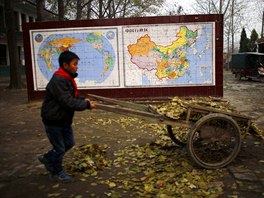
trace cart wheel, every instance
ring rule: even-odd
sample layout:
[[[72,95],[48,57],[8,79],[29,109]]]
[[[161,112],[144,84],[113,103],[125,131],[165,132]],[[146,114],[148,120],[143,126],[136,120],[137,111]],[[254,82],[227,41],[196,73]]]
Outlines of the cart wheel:
[[[180,130],[182,136],[181,137],[177,136],[177,134],[178,133],[174,132],[174,128],[170,125],[167,125],[167,131],[169,136],[173,142],[180,146],[184,146],[188,143],[187,142],[188,135],[187,135],[189,131],[184,128],[177,127],[177,130]],[[186,133],[184,133],[184,130],[186,130]]]
[[[214,169],[221,168],[227,165],[235,159],[238,154],[240,150],[241,143],[239,126],[237,124],[232,118],[226,115],[217,113],[213,113],[203,117],[197,121],[191,129],[188,138],[187,144],[189,153],[193,160],[199,165],[204,168],[209,169]]]

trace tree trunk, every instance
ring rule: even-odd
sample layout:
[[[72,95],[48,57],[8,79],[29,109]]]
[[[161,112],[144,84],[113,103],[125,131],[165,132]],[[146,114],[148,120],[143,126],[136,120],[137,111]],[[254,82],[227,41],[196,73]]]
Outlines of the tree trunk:
[[[113,14],[114,10],[113,7],[114,3],[113,5],[114,2],[112,0],[108,0],[107,6],[108,16],[109,20],[111,18],[113,18]]]
[[[230,27],[228,27],[228,31],[227,42],[227,70],[229,70],[230,66],[230,61],[229,57],[233,55],[232,54],[230,51]]]
[[[235,5],[235,0],[232,0],[232,2],[231,7],[232,5],[231,10],[231,53],[234,53],[234,33],[235,35],[234,30],[234,5],[235,7],[234,3]]]
[[[58,0],[58,7],[59,21],[64,21],[64,1],[62,0]]]
[[[10,89],[19,89],[23,87],[20,72],[20,68],[18,51],[17,40],[14,21],[15,21],[13,6],[13,1],[11,0],[5,0],[5,20],[7,31],[7,37],[9,54],[10,64],[10,86],[9,84]]]
[[[103,18],[103,0],[99,0],[99,19],[102,18]]]
[[[125,0],[123,10],[122,17],[125,17],[126,16],[127,6],[127,0]]]
[[[222,0],[220,0],[219,5],[219,14],[222,14],[222,6],[223,8]]]
[[[262,21],[261,34],[261,38],[263,38],[264,36],[264,11],[263,9]]]
[[[37,21],[43,21],[43,16],[44,4],[44,0],[36,0],[37,15]]]
[[[115,8],[115,2],[113,0],[111,5],[112,9],[112,18],[116,18],[116,14],[115,11],[116,13]]]
[[[91,2],[93,1],[90,0],[87,5],[87,19],[90,19],[91,17]]]
[[[77,0],[77,14],[76,19],[79,20],[82,18],[82,7],[81,3],[82,5],[82,0]]]
[[[211,14],[211,1],[209,1],[209,8],[208,13]]]

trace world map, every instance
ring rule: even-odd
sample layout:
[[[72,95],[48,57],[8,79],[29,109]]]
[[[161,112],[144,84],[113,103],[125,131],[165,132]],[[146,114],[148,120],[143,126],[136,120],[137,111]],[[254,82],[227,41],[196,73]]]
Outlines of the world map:
[[[84,33],[74,33],[52,34],[48,35],[45,39],[41,39],[41,34],[37,34],[35,38],[36,42],[42,43],[41,44],[38,51],[37,61],[38,68],[45,79],[42,79],[43,83],[39,82],[45,87],[47,82],[49,81],[54,73],[59,67],[58,62],[58,58],[61,52],[68,50],[75,52],[80,58],[78,66],[78,76],[77,80],[79,88],[86,87],[87,81],[88,81],[90,85],[97,86],[101,86],[109,77],[114,69],[116,65],[116,50],[113,49],[113,46],[110,41],[115,39],[116,33],[113,31],[105,31],[104,33],[95,31],[92,32]],[[118,85],[119,81],[115,81],[114,84]]]
[[[32,30],[31,36],[33,73],[34,79],[34,86],[36,90],[44,90],[48,82],[54,73],[59,67],[58,60],[60,53],[66,50],[70,50],[76,53],[80,58],[78,66],[78,77],[75,79],[80,89],[114,88],[145,87],[173,87],[211,85],[215,85],[214,35],[214,23],[208,22],[206,23],[174,24],[142,25],[117,26],[107,27],[64,29]]]

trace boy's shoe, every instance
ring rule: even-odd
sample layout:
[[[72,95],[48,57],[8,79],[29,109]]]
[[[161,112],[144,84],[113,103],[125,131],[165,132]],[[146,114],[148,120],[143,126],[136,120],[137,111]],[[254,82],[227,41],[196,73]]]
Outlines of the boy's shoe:
[[[40,155],[39,157],[38,155],[38,160],[42,163],[49,172],[54,172],[54,168],[53,167],[48,161],[45,157],[44,155]]]
[[[52,174],[50,177],[51,180],[54,181],[59,182],[68,183],[72,181],[72,177],[66,174],[66,173],[63,169],[60,173],[56,174]]]

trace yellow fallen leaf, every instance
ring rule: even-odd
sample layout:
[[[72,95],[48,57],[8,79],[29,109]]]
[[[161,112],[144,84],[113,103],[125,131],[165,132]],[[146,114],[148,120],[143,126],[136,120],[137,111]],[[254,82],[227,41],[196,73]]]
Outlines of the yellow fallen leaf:
[[[51,193],[46,196],[48,197],[58,197],[62,194],[58,193]]]
[[[192,189],[197,188],[194,184],[190,184],[189,187],[190,188]]]
[[[205,189],[207,189],[207,184],[204,182],[199,182],[198,184],[200,188]]]
[[[59,184],[55,184],[57,185],[53,185],[52,188],[58,188],[59,186]]]
[[[159,186],[163,186],[165,183],[166,182],[162,179],[160,179],[155,183]]]
[[[144,186],[144,190],[148,192],[152,192],[153,191],[153,187],[152,184],[145,184]]]
[[[110,182],[108,185],[110,189],[111,188],[116,187],[116,184],[114,182]]]

